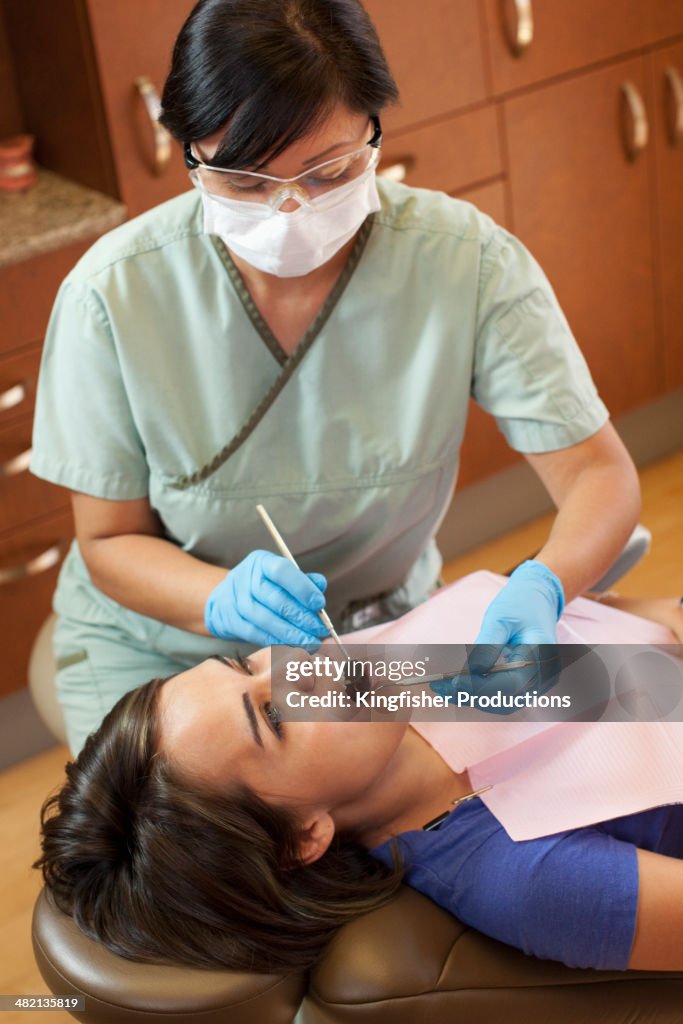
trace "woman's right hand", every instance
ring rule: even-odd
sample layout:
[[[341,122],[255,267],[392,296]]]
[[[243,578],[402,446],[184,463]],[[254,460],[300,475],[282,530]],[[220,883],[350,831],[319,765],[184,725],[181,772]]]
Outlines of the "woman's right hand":
[[[248,641],[262,647],[278,644],[303,647],[317,647],[328,631],[316,613],[326,605],[323,592],[327,584],[325,577],[318,573],[305,573],[283,557],[266,550],[254,550],[237,564],[212,591],[205,605],[205,625],[210,634],[221,639]]]

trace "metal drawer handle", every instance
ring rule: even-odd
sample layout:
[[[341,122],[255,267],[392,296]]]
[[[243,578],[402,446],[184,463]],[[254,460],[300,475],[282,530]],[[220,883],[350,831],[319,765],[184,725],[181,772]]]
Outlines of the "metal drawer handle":
[[[683,136],[683,82],[676,68],[670,65],[663,74],[668,85],[668,116],[669,138],[670,143],[674,148],[679,145]]]
[[[507,16],[506,24],[509,43],[514,56],[520,57],[533,41],[534,31],[532,0],[514,0],[514,17]]]
[[[416,160],[414,156],[407,156],[398,159],[393,163],[385,167],[381,167],[378,171],[378,175],[388,179],[399,183],[404,181],[409,173],[414,170]]]
[[[32,448],[28,448],[8,460],[4,463],[0,464],[0,477],[6,477],[16,475],[26,471],[29,467],[30,461],[32,454]]]
[[[0,585],[6,584],[42,573],[49,570],[59,563],[67,541],[60,541],[25,563],[0,570]]]
[[[170,161],[172,149],[172,138],[169,132],[159,123],[158,119],[161,113],[161,103],[159,95],[151,80],[146,76],[140,76],[135,81],[135,86],[145,105],[154,133],[154,157],[153,168],[155,176],[161,176],[165,171]]]
[[[627,116],[622,117],[623,135],[626,154],[630,161],[634,161],[648,143],[649,129],[646,109],[639,91],[631,81],[625,81],[621,87],[621,92],[627,111]]]
[[[0,411],[8,410],[15,407],[25,401],[27,397],[27,388],[25,382],[21,382],[13,385],[0,394]]]

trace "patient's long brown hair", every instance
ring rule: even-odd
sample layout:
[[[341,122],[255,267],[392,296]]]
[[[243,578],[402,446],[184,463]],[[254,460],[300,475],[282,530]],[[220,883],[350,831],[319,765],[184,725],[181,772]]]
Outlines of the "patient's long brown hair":
[[[296,970],[313,965],[338,926],[387,903],[399,887],[403,871],[397,856],[392,870],[376,859],[351,837],[337,836],[323,858],[308,866],[297,861],[299,823],[287,813],[264,802],[243,786],[221,795],[183,779],[158,749],[156,695],[165,681],[156,679],[122,696],[75,760],[66,765],[67,782],[41,807],[42,855],[33,866],[40,869],[58,907],[73,918],[80,929],[118,955],[136,961],[264,971]]]

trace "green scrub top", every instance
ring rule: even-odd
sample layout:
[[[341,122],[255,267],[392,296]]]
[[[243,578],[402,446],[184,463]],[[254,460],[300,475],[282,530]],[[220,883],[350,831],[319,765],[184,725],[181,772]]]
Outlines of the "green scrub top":
[[[526,247],[468,202],[379,179],[382,210],[365,221],[341,278],[295,352],[288,357],[263,321],[222,241],[204,233],[200,197],[195,191],[183,194],[108,233],[94,244],[62,283],[49,324],[39,380],[31,468],[36,475],[76,491],[113,501],[148,497],[172,542],[201,560],[231,568],[254,549],[273,547],[254,506],[263,502],[304,570],[328,576],[328,611],[340,629],[350,622],[350,611],[383,594],[382,618],[397,616],[425,598],[438,578],[441,560],[433,538],[451,500],[470,395],[494,417],[513,449],[540,453],[577,444],[599,430],[608,415],[549,283]],[[61,616],[78,622],[115,620],[124,644],[127,632],[186,665],[222,647],[219,642],[157,623],[122,607],[95,590],[75,542],[61,571],[55,605]],[[225,643],[226,653],[250,647]]]

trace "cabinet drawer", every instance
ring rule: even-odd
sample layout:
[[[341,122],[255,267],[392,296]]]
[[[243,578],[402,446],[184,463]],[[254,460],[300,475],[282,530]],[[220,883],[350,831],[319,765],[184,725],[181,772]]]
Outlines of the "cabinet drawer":
[[[0,353],[31,344],[43,338],[57,291],[63,279],[95,239],[91,238],[42,255],[33,259],[6,266],[0,270]]]
[[[74,531],[70,512],[63,512],[14,533],[0,542],[0,642],[2,646],[2,672],[0,676],[0,698],[27,685],[27,665],[33,641],[43,621],[49,613],[59,567]]]
[[[26,418],[5,426],[0,426],[0,535],[15,528],[54,511],[69,508],[69,496],[66,490],[38,479],[27,470],[31,446],[32,418]]]
[[[641,0],[616,0],[597,4],[594,0],[501,0],[485,0],[494,93],[501,94],[637,49],[645,45],[648,34],[648,5]],[[531,38],[527,43],[529,22],[522,13],[530,11],[532,21]]]
[[[502,162],[494,105],[446,119],[434,125],[390,136],[383,143],[380,173],[393,173],[400,168],[405,174],[401,179],[407,185],[440,190],[452,193],[472,184],[502,175]]]
[[[0,360],[0,429],[32,412],[35,401],[35,395],[41,355],[40,347],[36,346]]]
[[[364,4],[378,32],[382,46],[401,93],[400,106],[388,109],[383,118],[389,130],[417,123],[481,101],[486,97],[481,26],[478,9],[479,0],[423,0],[418,4],[398,3],[394,0],[365,0]]]

